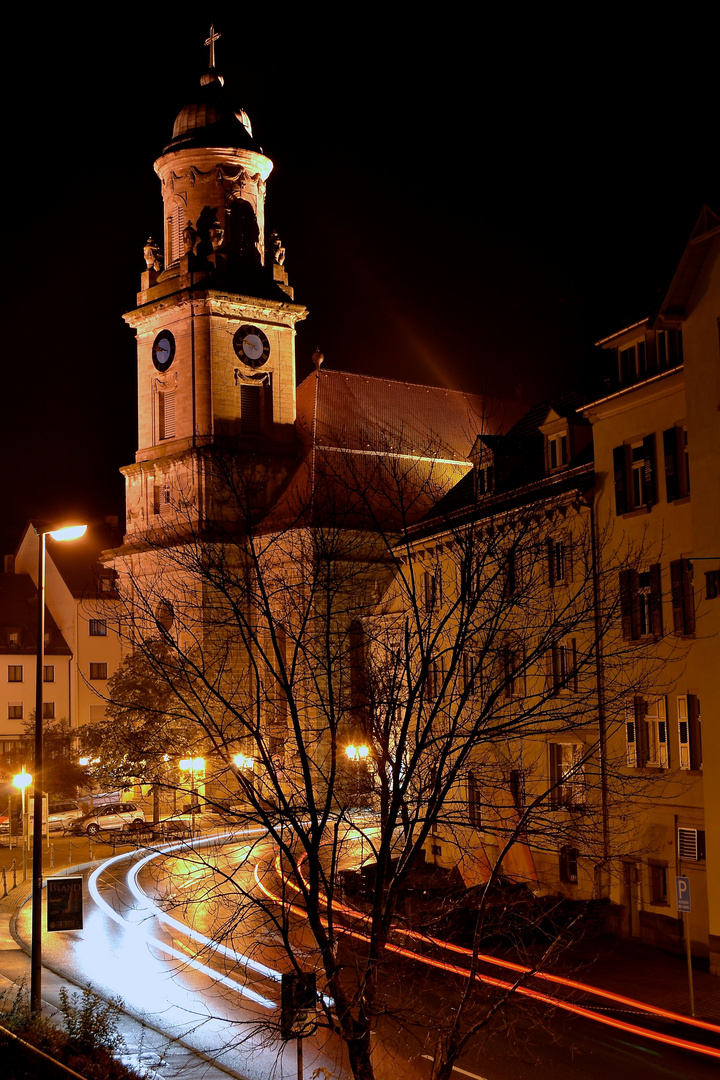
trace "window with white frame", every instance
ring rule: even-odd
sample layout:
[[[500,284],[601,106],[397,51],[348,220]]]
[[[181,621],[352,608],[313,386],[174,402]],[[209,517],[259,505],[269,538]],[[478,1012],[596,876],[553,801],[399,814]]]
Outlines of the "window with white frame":
[[[577,807],[585,805],[586,791],[583,748],[581,744],[570,742],[548,743],[550,788],[549,797],[550,806],[554,809]]]
[[[568,465],[569,456],[568,449],[568,435],[566,431],[562,431],[546,436],[547,468],[550,472]]]
[[[626,731],[627,765],[632,768],[651,767],[669,769],[670,761],[666,705],[666,700],[664,696],[650,702],[638,697],[626,710]]]

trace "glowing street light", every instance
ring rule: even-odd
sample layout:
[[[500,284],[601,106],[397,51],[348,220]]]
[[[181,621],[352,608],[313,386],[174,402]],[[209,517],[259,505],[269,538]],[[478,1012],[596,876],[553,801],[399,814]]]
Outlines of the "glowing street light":
[[[22,824],[23,856],[23,880],[27,881],[27,843],[25,821],[25,789],[31,784],[33,779],[31,775],[26,772],[23,765],[23,772],[13,777],[13,785],[21,790],[22,800],[21,820]]]
[[[38,538],[38,561],[37,582],[38,604],[36,659],[36,672],[34,786],[32,870],[31,972],[30,1005],[32,1013],[39,1013],[41,1009],[42,952],[42,851],[43,799],[42,785],[43,777],[43,681],[45,614],[45,559],[47,534],[57,541],[71,541],[77,539],[85,534],[88,525],[71,524],[59,527],[43,525],[34,527]]]
[[[195,772],[204,772],[205,766],[205,760],[199,756],[195,758],[184,758],[179,761],[180,770],[189,771],[191,776],[191,831],[194,837],[195,831]]]
[[[346,747],[346,754],[349,759],[353,761],[367,758],[369,754],[369,747],[364,744],[357,746],[351,744]]]

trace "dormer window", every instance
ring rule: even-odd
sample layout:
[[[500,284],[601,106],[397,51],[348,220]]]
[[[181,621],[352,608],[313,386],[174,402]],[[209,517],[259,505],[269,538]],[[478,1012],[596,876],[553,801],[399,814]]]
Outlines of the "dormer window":
[[[548,471],[552,471],[568,464],[568,437],[567,432],[563,431],[547,436],[547,465]]]
[[[492,494],[494,485],[493,465],[489,460],[485,460],[479,466],[477,472],[477,494],[480,497]]]
[[[646,344],[644,338],[624,348],[620,348],[618,353],[620,386],[630,385],[645,377],[647,373],[647,363]]]

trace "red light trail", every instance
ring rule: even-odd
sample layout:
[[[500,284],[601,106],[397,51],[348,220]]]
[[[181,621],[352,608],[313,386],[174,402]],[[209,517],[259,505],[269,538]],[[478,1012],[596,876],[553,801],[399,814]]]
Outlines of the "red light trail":
[[[471,971],[466,968],[418,953],[390,942],[385,945],[389,952],[464,978],[475,978],[486,985],[521,995],[630,1034],[636,1035],[680,1049],[693,1051],[720,1060],[720,1050],[662,1033],[649,1030],[629,1022],[607,1016],[585,1007],[518,984]],[[502,967],[524,976],[540,979],[577,990],[669,1020],[679,1022],[720,1034],[720,1026],[669,1011],[571,979],[547,973],[534,972],[531,968],[484,954],[477,954],[478,961]],[[398,934],[473,958],[472,950],[402,928],[395,928]],[[254,874],[257,885],[269,899],[302,918],[309,918],[303,908],[274,893],[259,879],[259,863],[255,864]],[[342,904],[333,902],[333,910],[349,916],[359,922],[369,922],[366,915]],[[296,892],[301,890],[283,873],[278,855],[275,860],[276,871],[282,882]],[[370,938],[361,932],[342,925],[342,932],[358,940],[367,942]]]

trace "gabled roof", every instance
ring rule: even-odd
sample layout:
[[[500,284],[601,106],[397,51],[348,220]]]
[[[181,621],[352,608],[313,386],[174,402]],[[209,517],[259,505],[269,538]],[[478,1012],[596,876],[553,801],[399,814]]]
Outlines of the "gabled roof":
[[[37,591],[33,582],[28,574],[0,573],[0,654],[9,656],[35,653],[37,648]],[[48,655],[70,655],[71,651],[46,606],[45,615],[45,632],[47,640],[44,652]],[[9,632],[19,632],[18,645],[10,644]]]
[[[712,247],[720,237],[720,217],[708,207],[704,206],[698,218],[669,287],[661,303],[655,322],[665,319],[684,319],[687,314],[687,305]]]

